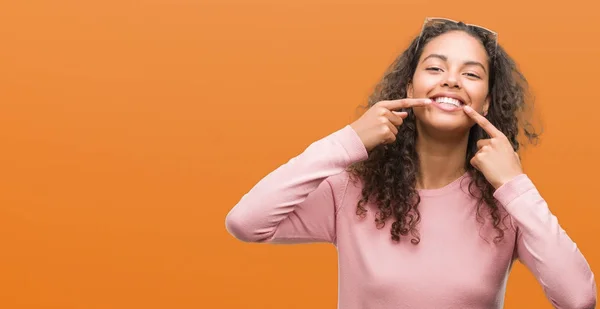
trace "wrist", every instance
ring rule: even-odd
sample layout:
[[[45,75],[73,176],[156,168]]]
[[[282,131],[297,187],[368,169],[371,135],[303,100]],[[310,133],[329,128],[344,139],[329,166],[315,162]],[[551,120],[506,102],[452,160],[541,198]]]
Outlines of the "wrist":
[[[501,187],[502,187],[508,183],[509,183],[524,173],[520,172],[519,173],[515,173],[500,180],[496,182],[491,183],[495,190],[497,190]]]

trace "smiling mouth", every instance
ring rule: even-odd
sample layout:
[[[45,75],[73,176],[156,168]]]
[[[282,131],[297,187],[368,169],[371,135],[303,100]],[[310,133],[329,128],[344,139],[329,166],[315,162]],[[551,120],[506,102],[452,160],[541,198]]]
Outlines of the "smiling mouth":
[[[449,104],[457,107],[461,107],[465,105],[465,103],[457,99],[446,97],[440,96],[442,97],[431,98],[436,102],[442,104]]]

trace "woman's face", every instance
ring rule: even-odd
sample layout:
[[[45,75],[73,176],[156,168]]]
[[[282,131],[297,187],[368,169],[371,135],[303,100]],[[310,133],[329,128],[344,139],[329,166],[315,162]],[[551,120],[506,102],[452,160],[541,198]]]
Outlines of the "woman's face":
[[[463,105],[469,105],[478,112],[485,115],[489,106],[488,91],[489,70],[487,54],[481,42],[463,31],[451,31],[432,39],[424,48],[411,83],[407,90],[408,97],[419,98],[430,98],[434,100],[434,104],[421,108],[413,108],[419,126],[429,131],[455,132],[460,135],[469,130],[474,123],[462,110]]]

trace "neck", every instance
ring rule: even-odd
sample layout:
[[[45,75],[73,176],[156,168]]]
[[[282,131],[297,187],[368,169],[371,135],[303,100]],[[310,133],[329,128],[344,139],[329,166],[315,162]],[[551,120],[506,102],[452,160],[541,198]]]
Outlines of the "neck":
[[[419,156],[419,160],[420,164],[417,179],[416,189],[436,189],[441,188],[456,180],[466,172],[465,167],[466,154],[468,141],[468,133],[459,137],[441,136],[434,136],[424,131],[426,130],[420,130],[416,142],[416,149]]]

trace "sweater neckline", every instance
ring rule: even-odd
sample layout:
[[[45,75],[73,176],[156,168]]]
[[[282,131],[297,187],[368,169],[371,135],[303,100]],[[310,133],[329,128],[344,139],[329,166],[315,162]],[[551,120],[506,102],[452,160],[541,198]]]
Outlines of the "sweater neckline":
[[[418,189],[417,192],[418,192],[420,196],[436,196],[448,193],[459,187],[464,179],[465,179],[469,176],[469,172],[465,172],[464,174],[450,183],[442,187],[434,189]]]

